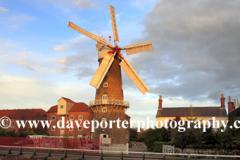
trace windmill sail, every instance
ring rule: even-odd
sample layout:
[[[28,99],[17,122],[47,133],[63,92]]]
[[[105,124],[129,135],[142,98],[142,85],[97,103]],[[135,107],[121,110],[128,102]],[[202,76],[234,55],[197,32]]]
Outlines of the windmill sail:
[[[68,27],[69,27],[87,36],[97,41],[106,45],[107,45],[107,44],[106,40],[91,33],[79,27],[73,23],[71,22],[69,22]]]
[[[124,49],[126,49],[127,56],[128,55],[134,54],[147,51],[152,50],[153,50],[152,42],[148,42],[150,43],[143,43],[135,45],[126,46]]]
[[[144,94],[149,91],[149,89],[145,84],[137,73],[128,61],[129,60],[125,59],[120,63],[120,65],[123,69],[133,82],[143,94]]]
[[[109,55],[111,54],[107,54],[103,59],[101,63],[100,64],[100,65],[90,83],[90,85],[91,85],[97,89],[98,89],[104,78],[111,65],[113,62],[115,54]]]
[[[116,24],[115,9],[114,7],[109,4],[110,11],[111,17],[112,26],[113,30],[114,40],[119,41],[118,32]]]

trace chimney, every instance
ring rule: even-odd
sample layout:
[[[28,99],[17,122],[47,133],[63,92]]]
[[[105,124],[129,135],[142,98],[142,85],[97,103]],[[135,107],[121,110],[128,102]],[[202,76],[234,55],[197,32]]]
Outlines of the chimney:
[[[162,96],[160,94],[159,99],[159,103],[158,110],[162,110]]]
[[[220,98],[221,102],[221,107],[219,108],[224,109],[225,109],[225,98],[223,92],[221,95],[221,100]]]
[[[232,112],[234,109],[235,111],[234,102],[231,102],[231,96],[229,96],[228,109],[228,114]]]

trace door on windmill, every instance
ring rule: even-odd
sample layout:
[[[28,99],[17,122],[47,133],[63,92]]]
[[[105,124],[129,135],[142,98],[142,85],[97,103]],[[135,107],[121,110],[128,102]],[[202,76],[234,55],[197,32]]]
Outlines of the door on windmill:
[[[105,144],[110,145],[111,143],[111,138],[109,138],[109,135],[104,133],[102,134],[100,134],[100,136],[101,144]]]
[[[107,104],[107,94],[103,94],[102,99],[102,104]]]

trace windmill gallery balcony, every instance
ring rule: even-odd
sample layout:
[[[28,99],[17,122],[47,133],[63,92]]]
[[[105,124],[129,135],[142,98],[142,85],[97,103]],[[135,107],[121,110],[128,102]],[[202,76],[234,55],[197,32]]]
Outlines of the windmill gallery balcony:
[[[107,105],[122,106],[128,108],[130,107],[129,102],[128,102],[121,100],[116,100],[110,99],[104,100],[101,99],[97,100],[93,100],[89,102],[89,107],[91,107],[99,105]]]

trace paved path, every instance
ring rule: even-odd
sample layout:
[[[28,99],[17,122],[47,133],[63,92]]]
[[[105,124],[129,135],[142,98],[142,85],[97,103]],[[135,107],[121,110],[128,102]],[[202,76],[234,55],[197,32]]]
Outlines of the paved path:
[[[136,152],[134,151],[139,152],[148,152],[147,149],[148,148],[129,148],[129,152],[130,151]]]

